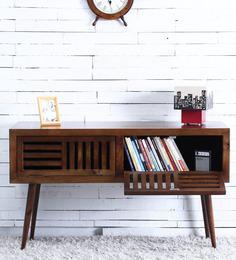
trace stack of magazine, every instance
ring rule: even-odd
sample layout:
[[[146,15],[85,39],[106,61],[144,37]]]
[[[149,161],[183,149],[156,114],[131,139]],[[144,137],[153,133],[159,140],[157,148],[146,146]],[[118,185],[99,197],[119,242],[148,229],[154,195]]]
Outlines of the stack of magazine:
[[[155,137],[150,137],[141,138],[133,137],[125,137],[125,151],[132,171],[189,171],[189,169],[175,142],[174,137],[161,138],[156,136]]]

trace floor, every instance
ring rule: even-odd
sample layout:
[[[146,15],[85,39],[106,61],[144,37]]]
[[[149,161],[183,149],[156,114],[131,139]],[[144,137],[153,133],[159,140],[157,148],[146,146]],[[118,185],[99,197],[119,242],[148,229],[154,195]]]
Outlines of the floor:
[[[163,238],[157,237],[138,237],[124,236],[120,237],[100,236],[92,236],[90,237],[38,237],[33,241],[29,241],[25,250],[20,250],[21,237],[0,237],[0,260],[20,260],[42,260],[78,259],[85,260],[107,260],[113,259],[126,260],[146,259],[150,260],[154,259],[159,260],[165,260],[172,259],[176,260],[181,259],[191,260],[192,259],[205,259],[209,260],[214,259],[225,260],[223,259],[236,260],[236,237],[232,238],[228,237],[221,237],[217,239],[217,249],[212,248],[210,240],[202,237],[192,236],[167,237]]]

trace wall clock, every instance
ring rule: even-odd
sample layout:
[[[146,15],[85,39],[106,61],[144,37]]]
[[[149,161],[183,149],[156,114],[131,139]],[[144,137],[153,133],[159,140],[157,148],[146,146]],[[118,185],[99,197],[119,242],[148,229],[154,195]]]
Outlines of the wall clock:
[[[127,24],[124,18],[124,15],[129,11],[132,6],[134,0],[87,0],[88,4],[90,8],[96,16],[96,18],[94,22],[93,21],[93,26],[95,26],[97,21],[100,17],[106,19],[110,20],[115,19],[121,19],[126,27],[127,25]]]

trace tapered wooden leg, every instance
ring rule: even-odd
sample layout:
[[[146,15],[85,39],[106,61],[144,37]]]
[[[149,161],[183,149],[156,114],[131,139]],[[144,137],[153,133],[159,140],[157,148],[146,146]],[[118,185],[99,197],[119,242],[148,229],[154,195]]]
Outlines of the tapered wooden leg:
[[[34,237],[36,222],[37,216],[38,206],[40,191],[41,184],[36,184],[36,189],[34,203],[33,208],[32,219],[31,224],[30,239],[34,239]]]
[[[209,227],[210,232],[211,242],[213,247],[216,248],[216,238],[215,233],[214,220],[213,211],[212,200],[211,195],[206,195],[206,201],[207,211]]]
[[[206,201],[205,195],[201,195],[201,201],[203,216],[204,221],[205,233],[207,239],[209,236],[209,225],[207,212]]]
[[[35,198],[36,186],[36,184],[29,184],[28,189],[27,201],[26,205],[25,214],[23,230],[22,240],[21,249],[23,249],[25,248],[28,236],[29,228],[32,215],[34,202]]]

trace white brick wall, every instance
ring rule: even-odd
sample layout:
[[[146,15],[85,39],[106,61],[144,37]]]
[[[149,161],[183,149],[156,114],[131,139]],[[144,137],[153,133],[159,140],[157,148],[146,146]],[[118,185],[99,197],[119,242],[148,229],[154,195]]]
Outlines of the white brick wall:
[[[231,129],[231,181],[227,189],[227,196],[214,196],[215,219],[219,234],[233,234],[236,227],[236,139],[236,100],[234,95],[236,83],[236,37],[235,0],[167,0],[163,1],[149,0],[136,0],[130,12],[126,16],[128,24],[127,28],[117,21],[107,21],[99,20],[96,27],[91,26],[94,16],[88,8],[86,0],[0,0],[0,234],[21,234],[26,196],[26,185],[9,185],[8,130],[15,122],[22,120],[38,120],[36,97],[40,95],[58,95],[63,120],[179,120],[180,112],[172,110],[173,91],[174,85],[206,85],[214,88],[215,106],[208,114],[208,120],[223,120]],[[123,184],[80,184],[78,185],[43,185],[40,202],[37,234],[71,234],[75,235],[102,234],[143,234],[166,235],[185,234],[193,231],[202,233],[203,224],[199,197],[175,196],[165,197],[123,196]]]

